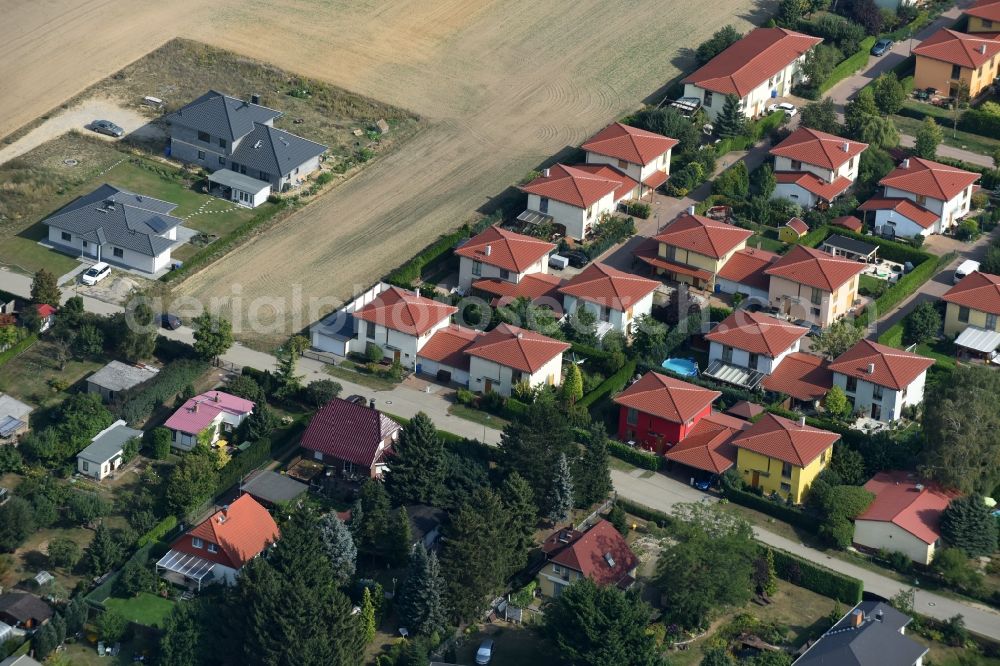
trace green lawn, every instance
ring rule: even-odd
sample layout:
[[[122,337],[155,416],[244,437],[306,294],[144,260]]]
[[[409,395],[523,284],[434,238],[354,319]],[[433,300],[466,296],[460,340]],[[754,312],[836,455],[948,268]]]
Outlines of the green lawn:
[[[48,382],[53,379],[62,382],[68,387],[100,368],[105,363],[93,361],[68,361],[62,372],[52,358],[51,346],[47,342],[39,341],[18,357],[0,366],[0,391],[8,393],[37,407],[48,406],[62,401],[66,396],[65,392],[55,390]]]
[[[460,664],[473,664],[478,646],[484,638],[489,637],[495,640],[493,666],[520,666],[524,664],[532,664],[557,663],[559,655],[555,645],[540,635],[535,629],[528,627],[507,626],[488,632],[478,631],[467,636],[465,642],[457,649],[456,662]]]
[[[37,244],[39,240],[47,237],[47,228],[39,223],[26,229],[18,235],[3,239],[0,243],[0,264],[5,264],[13,267],[26,274],[33,274],[43,267],[53,273],[57,278],[69,272],[78,266],[79,262],[71,256],[53,251],[44,246]]]
[[[759,248],[772,252],[780,252],[786,247],[785,243],[779,240],[765,237],[759,234],[754,234],[747,242],[747,246]]]
[[[918,345],[915,351],[919,354],[926,357],[935,359],[938,364],[949,369],[954,369],[956,364],[955,351],[953,341],[946,339],[934,341],[930,344],[922,344]]]
[[[159,596],[148,593],[141,593],[132,599],[123,599],[112,596],[104,601],[106,607],[120,612],[126,618],[139,624],[152,627],[163,627],[165,618],[170,615],[174,607],[174,602]]]
[[[457,403],[448,407],[448,413],[459,418],[492,428],[497,429],[503,429],[508,423],[508,421],[478,409]]]
[[[1000,148],[1000,141],[974,134],[953,130],[951,122],[938,119],[938,123],[941,127],[944,136],[943,144],[949,146],[966,150],[984,155],[989,155]],[[900,133],[915,136],[923,122],[906,116],[893,115],[892,119]]]
[[[349,360],[344,360],[338,365],[325,365],[325,371],[333,377],[342,379],[376,390],[392,390],[397,384],[387,379],[354,369],[357,367],[355,363]]]

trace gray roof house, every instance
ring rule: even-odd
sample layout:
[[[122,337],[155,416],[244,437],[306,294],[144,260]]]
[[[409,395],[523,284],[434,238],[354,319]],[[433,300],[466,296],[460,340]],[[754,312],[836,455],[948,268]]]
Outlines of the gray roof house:
[[[905,635],[905,627],[911,622],[911,618],[884,602],[862,601],[850,611],[812,645],[794,662],[792,666],[921,666],[923,658],[928,649]]]
[[[160,370],[146,365],[134,365],[114,360],[87,378],[87,393],[99,393],[105,402],[112,402],[118,394],[141,384],[155,377]]]
[[[94,259],[153,274],[170,266],[170,250],[177,241],[177,228],[184,221],[169,214],[176,208],[174,204],[124,190],[108,184],[103,184],[91,193],[79,197],[42,221],[49,227],[48,241],[55,247],[73,255],[90,257]]]
[[[27,431],[29,427],[29,415],[33,411],[32,407],[4,393],[0,393],[0,444],[13,442],[15,438]]]
[[[320,157],[327,147],[273,127],[274,120],[282,115],[279,111],[260,105],[255,96],[249,102],[211,90],[165,118],[170,128],[170,155],[175,159],[199,165],[212,172],[226,169],[270,185],[271,190],[277,192],[296,186],[310,173],[318,169]],[[257,202],[238,196],[238,192],[250,193],[260,187],[248,182],[237,183],[233,178],[209,178],[222,195],[242,205],[254,206]]]
[[[77,455],[78,472],[100,481],[118,469],[124,462],[123,450],[125,443],[132,439],[143,437],[143,431],[127,427],[126,421],[120,419],[113,424],[96,435],[90,444]]]

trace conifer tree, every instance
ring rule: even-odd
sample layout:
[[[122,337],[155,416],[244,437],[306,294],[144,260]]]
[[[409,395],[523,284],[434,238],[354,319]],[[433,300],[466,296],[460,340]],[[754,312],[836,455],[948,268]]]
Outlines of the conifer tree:
[[[424,412],[418,412],[402,429],[398,440],[394,445],[394,453],[385,476],[386,489],[395,505],[410,504],[414,503],[436,505],[443,491],[444,473],[444,445],[432,420]]]
[[[539,508],[545,510],[553,479],[551,470],[556,466],[559,454],[572,454],[576,446],[572,443],[572,435],[566,416],[553,401],[541,398],[531,405],[523,416],[512,421],[505,427],[501,437],[500,447],[502,454],[500,461],[503,473],[518,472],[530,485]]]
[[[584,389],[582,376],[579,367],[575,363],[571,363],[568,368],[563,380],[561,388],[561,396],[564,403],[568,405],[574,405],[576,401],[583,397]]]
[[[67,635],[74,635],[83,629],[88,617],[88,607],[82,595],[78,595],[71,600],[66,609],[65,615]]]
[[[443,603],[445,587],[436,553],[428,554],[423,544],[417,544],[411,553],[407,576],[400,591],[398,611],[405,625],[412,634],[430,635],[446,625],[446,615]]]
[[[940,523],[941,533],[948,544],[962,550],[969,558],[993,554],[997,548],[997,521],[991,514],[991,510],[985,503],[981,495],[973,494],[954,499],[942,513]]]
[[[534,534],[538,516],[532,490],[525,479],[516,472],[512,472],[504,482],[500,490],[501,497],[507,516],[508,530],[512,540],[512,573],[525,565],[528,553],[534,545]]]
[[[371,595],[370,588],[366,586],[363,591],[361,606],[360,619],[364,644],[370,643],[374,638],[376,631],[375,612],[375,608]]]
[[[400,507],[391,515],[384,540],[386,560],[393,566],[401,566],[406,563],[412,544],[412,538],[409,517],[404,507]]]
[[[612,490],[606,432],[602,423],[591,423],[590,433],[584,454],[579,458],[573,468],[573,481],[574,499],[577,506],[586,507],[605,499]]]
[[[331,512],[323,516],[320,520],[320,529],[325,552],[330,560],[333,574],[339,585],[343,586],[350,581],[354,574],[356,569],[357,550],[350,532],[347,527],[335,513]]]
[[[737,136],[744,134],[746,130],[746,118],[739,106],[740,101],[738,97],[734,95],[727,95],[722,109],[718,115],[715,124],[715,129],[722,138]]]
[[[381,543],[381,537],[385,535],[388,527],[390,515],[390,508],[389,499],[382,482],[374,479],[367,479],[363,484],[360,491],[360,516],[352,516],[352,530],[357,548],[361,551],[370,554],[378,554]]]
[[[565,453],[559,455],[550,492],[548,504],[548,516],[550,520],[556,522],[567,519],[573,506],[573,484],[568,462]]]

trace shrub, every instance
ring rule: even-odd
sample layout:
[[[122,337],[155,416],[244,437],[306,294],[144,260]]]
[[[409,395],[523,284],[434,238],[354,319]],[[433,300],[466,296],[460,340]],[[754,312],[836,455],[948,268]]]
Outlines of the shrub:
[[[626,211],[628,215],[643,219],[647,219],[649,216],[651,211],[651,207],[649,203],[634,201],[629,201],[626,205]]]
[[[655,471],[659,470],[664,466],[665,460],[662,456],[649,452],[641,450],[613,440],[608,440],[608,452],[612,455],[639,468]]]
[[[800,528],[813,533],[817,532],[818,525],[816,519],[800,510],[789,506],[783,503],[779,503],[750,492],[737,489],[731,486],[723,486],[723,496],[733,502],[761,512]]]
[[[169,515],[162,520],[148,532],[139,538],[136,545],[140,548],[160,540],[171,532],[177,525],[177,518],[173,515]]]
[[[365,357],[368,363],[375,364],[379,363],[384,357],[384,353],[381,347],[373,342],[369,342],[366,346],[365,351]]]
[[[861,601],[863,590],[862,581],[836,572],[798,557],[788,552],[773,548],[775,568],[778,577],[822,595],[852,606]]]
[[[472,404],[475,400],[475,394],[471,391],[467,389],[461,388],[456,391],[456,399],[459,403],[464,405],[468,405]]]
[[[146,420],[158,406],[165,403],[204,373],[209,367],[205,362],[193,360],[183,359],[166,364],[155,377],[145,384],[126,391],[112,408],[116,414],[130,423],[137,424]]]
[[[608,396],[612,393],[622,390],[628,380],[635,374],[637,362],[633,360],[627,363],[616,373],[610,376],[593,391],[585,396],[575,404],[582,408],[588,408],[601,399]]]

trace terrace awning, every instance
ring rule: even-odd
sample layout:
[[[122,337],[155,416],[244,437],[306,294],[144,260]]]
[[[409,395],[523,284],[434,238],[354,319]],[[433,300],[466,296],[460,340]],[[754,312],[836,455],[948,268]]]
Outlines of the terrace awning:
[[[749,389],[756,389],[764,378],[765,374],[752,369],[727,363],[718,359],[711,362],[708,367],[702,374],[722,382]]]
[[[992,331],[972,326],[968,326],[955,340],[955,345],[981,353],[986,354],[994,352],[1000,345],[1000,332]]]
[[[516,218],[518,221],[533,225],[545,224],[554,221],[552,216],[529,210],[525,210]]]
[[[196,556],[171,549],[156,564],[156,570],[163,570],[180,575],[188,579],[198,582],[200,589],[201,581],[212,573],[215,563]]]
[[[27,425],[25,422],[12,416],[6,416],[0,419],[0,437],[6,438],[11,436]]]

